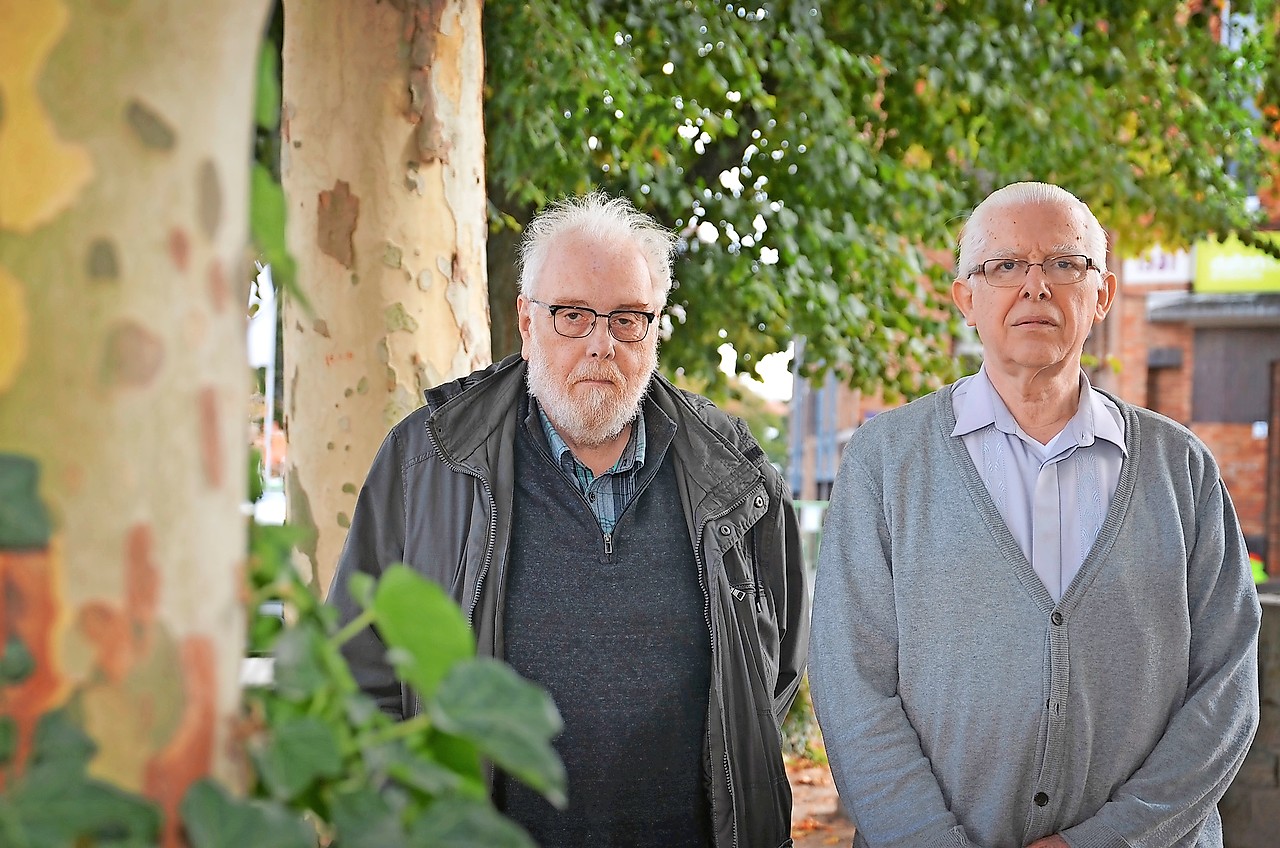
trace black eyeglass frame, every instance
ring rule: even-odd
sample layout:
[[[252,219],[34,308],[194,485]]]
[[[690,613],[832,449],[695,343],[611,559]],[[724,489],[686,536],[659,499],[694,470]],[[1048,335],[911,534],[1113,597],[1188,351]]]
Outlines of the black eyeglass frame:
[[[1074,285],[1083,281],[1087,277],[1089,270],[1096,270],[1102,273],[1103,269],[1094,263],[1090,256],[1083,254],[1058,254],[1047,258],[1040,263],[1033,263],[1023,259],[1016,259],[1012,257],[995,257],[982,261],[974,271],[970,272],[969,277],[979,274],[991,285],[1002,288],[1019,288],[1024,285],[1031,267],[1040,267],[1044,273],[1046,263],[1065,258],[1083,258],[1085,262],[1084,272],[1078,279],[1068,282],[1056,283],[1049,279],[1050,285]],[[991,282],[984,267],[989,263],[1004,261],[1025,263],[1023,282],[1016,285],[1001,286]],[[1049,275],[1046,273],[1046,281]]]
[[[631,309],[623,309],[602,313],[585,306],[562,304],[551,304],[532,298],[526,298],[529,302],[545,307],[551,313],[553,329],[564,338],[587,338],[593,332],[599,318],[605,318],[607,331],[615,341],[628,344],[641,342],[647,337],[653,322],[657,318],[657,313]],[[559,312],[565,310],[574,310],[591,314],[594,318],[586,332],[577,336],[569,335],[561,330],[556,319]],[[638,339],[620,339],[613,329],[613,318],[618,315],[641,316],[645,317],[645,331]]]

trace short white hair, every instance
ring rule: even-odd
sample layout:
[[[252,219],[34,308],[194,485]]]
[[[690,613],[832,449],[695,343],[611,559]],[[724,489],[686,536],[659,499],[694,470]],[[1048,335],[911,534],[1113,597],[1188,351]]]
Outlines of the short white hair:
[[[677,237],[651,216],[636,209],[627,198],[611,197],[598,190],[579,197],[567,197],[555,203],[534,218],[526,227],[520,247],[520,291],[526,298],[531,296],[534,283],[545,263],[554,242],[562,236],[578,234],[603,243],[631,242],[637,247],[645,261],[653,288],[656,309],[664,308],[672,283],[672,263]]]
[[[1039,182],[1021,182],[1008,185],[991,193],[973,211],[962,229],[958,244],[957,277],[972,285],[971,276],[978,271],[978,257],[984,256],[988,249],[990,230],[985,224],[993,213],[1016,206],[1040,204],[1049,204],[1082,211],[1086,220],[1084,252],[1101,271],[1100,279],[1106,272],[1107,236],[1099,221],[1086,204],[1070,192],[1054,184]]]

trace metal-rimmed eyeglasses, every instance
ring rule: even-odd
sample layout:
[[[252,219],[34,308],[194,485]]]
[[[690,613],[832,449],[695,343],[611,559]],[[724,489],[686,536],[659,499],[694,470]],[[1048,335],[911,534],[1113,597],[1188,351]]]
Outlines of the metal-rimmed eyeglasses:
[[[591,334],[599,318],[605,318],[609,334],[618,342],[633,343],[644,340],[657,313],[634,310],[616,310],[606,313],[598,312],[588,307],[548,303],[531,298],[526,298],[530,302],[547,308],[551,314],[554,328],[559,335],[569,338],[584,338]]]
[[[998,287],[1022,287],[1025,283],[1030,267],[1037,266],[1041,268],[1048,282],[1052,285],[1068,285],[1077,283],[1083,280],[1091,269],[1102,271],[1088,256],[1071,254],[1050,257],[1039,263],[1034,263],[1023,259],[1005,258],[996,258],[983,261],[975,273],[980,272],[990,285]]]

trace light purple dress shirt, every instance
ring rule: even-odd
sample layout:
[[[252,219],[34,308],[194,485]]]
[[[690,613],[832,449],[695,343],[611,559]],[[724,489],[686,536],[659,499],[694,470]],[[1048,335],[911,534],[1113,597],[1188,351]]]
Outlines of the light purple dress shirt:
[[[1080,401],[1076,414],[1046,446],[1041,444],[1022,430],[995,389],[984,369],[957,382],[952,398],[957,424],[951,435],[961,436],[982,480],[1008,528],[1055,602],[1060,600],[1090,550],[1107,515],[1126,453],[1123,418],[1116,404],[1092,388],[1083,370],[1080,375]]]

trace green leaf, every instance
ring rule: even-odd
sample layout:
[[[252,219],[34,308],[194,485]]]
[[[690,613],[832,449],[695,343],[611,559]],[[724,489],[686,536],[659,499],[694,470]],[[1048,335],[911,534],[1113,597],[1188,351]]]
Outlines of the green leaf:
[[[566,802],[566,778],[563,765],[549,742],[563,727],[563,722],[550,697],[545,690],[523,679],[507,665],[495,660],[482,658],[459,665],[444,680],[434,698],[426,703],[427,712],[441,730],[470,740],[497,765],[544,795],[556,806],[563,807]]]
[[[11,635],[5,645],[3,656],[0,659],[0,687],[17,684],[28,678],[35,671],[35,661],[25,643],[15,635]]]
[[[353,572],[349,578],[347,587],[351,597],[362,609],[369,609],[373,604],[375,581],[371,575],[361,572]]]
[[[314,832],[298,817],[283,808],[232,797],[221,785],[209,780],[202,780],[192,785],[181,802],[180,811],[191,848],[297,848],[315,848],[317,841]]]
[[[40,764],[81,766],[87,764],[96,751],[96,746],[84,731],[72,721],[64,710],[56,710],[43,715],[37,725],[32,751],[32,763]]]
[[[257,125],[264,130],[271,131],[277,130],[280,122],[281,104],[280,58],[276,46],[271,39],[264,39],[259,57],[255,104],[255,117]]]
[[[0,798],[0,821],[7,844],[37,847],[82,844],[114,844],[153,845],[158,837],[161,819],[158,809],[148,800],[88,777],[86,769],[95,747],[61,710],[44,715],[37,729],[32,757],[25,772],[10,783]]]
[[[459,608],[443,589],[401,564],[388,569],[378,581],[373,604],[375,623],[385,642],[393,651],[389,654],[400,677],[415,687],[425,700],[430,699],[449,670],[457,663],[472,658],[475,650],[473,637]]]
[[[463,777],[446,766],[432,760],[426,756],[409,750],[402,744],[392,744],[375,751],[366,751],[366,762],[376,758],[377,770],[385,773],[398,782],[429,796],[434,796],[457,791],[463,785]]]
[[[460,791],[478,798],[482,798],[487,796],[484,772],[477,747],[474,743],[467,739],[434,730],[430,738],[429,748],[432,758],[463,778],[463,783]]]
[[[475,848],[480,845],[489,848],[536,848],[536,844],[523,829],[497,812],[490,803],[458,798],[446,797],[434,803],[412,829],[412,844],[437,848]]]
[[[371,788],[364,787],[337,795],[331,803],[332,819],[336,832],[335,844],[343,848],[393,848],[416,845],[408,841],[398,817],[384,798]]]
[[[29,457],[0,452],[0,550],[39,549],[47,546],[51,533],[51,526],[48,514],[38,495],[39,465]]]
[[[338,776],[342,770],[342,758],[333,728],[318,718],[303,717],[284,721],[271,728],[270,737],[262,750],[255,752],[254,758],[259,767],[262,778],[274,796],[287,800],[299,794],[317,778]]]
[[[15,755],[17,746],[18,734],[16,722],[10,715],[0,716],[0,766],[9,764]]]
[[[287,249],[285,234],[287,206],[282,186],[262,163],[255,163],[251,172],[250,195],[250,234],[264,262],[272,267],[272,279],[278,286],[305,306],[307,300],[296,284],[296,266]]]
[[[313,629],[294,628],[285,630],[274,646],[275,656],[274,672],[275,692],[285,699],[301,700],[328,686],[330,682],[318,655],[321,645],[322,637]]]

